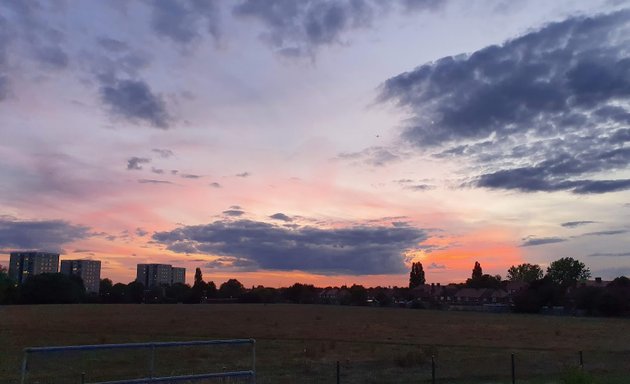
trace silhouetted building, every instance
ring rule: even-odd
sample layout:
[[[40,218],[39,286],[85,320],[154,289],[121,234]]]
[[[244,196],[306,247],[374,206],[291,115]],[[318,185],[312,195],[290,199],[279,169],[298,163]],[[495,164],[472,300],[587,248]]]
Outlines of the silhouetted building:
[[[101,261],[97,260],[62,260],[60,270],[62,274],[80,276],[83,282],[86,292],[99,293],[100,281]]]
[[[46,273],[57,273],[59,266],[59,254],[55,253],[32,251],[26,252],[10,252],[9,275],[13,280],[19,284],[22,284],[30,276]]]
[[[181,267],[173,267],[172,269],[172,273],[171,284],[180,283],[185,284],[185,277],[186,269]]]
[[[164,285],[171,285],[175,283],[185,283],[185,268],[172,267],[170,264],[137,264],[137,274],[136,281],[142,283],[147,288],[151,288]]]

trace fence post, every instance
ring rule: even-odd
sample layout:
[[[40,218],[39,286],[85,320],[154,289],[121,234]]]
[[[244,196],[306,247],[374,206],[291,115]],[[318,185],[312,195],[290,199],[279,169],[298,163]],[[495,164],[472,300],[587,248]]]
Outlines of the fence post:
[[[256,382],[256,343],[255,339],[251,339],[252,347],[252,372],[253,370],[252,383],[255,384]]]
[[[152,379],[154,377],[155,359],[155,345],[153,344],[151,344],[150,360],[150,364],[149,371],[150,369],[149,376]]]
[[[85,384],[85,377],[86,375],[84,371],[81,375],[81,384]]]
[[[432,370],[432,384],[435,384],[436,380],[435,360],[435,355],[433,355],[431,356]]]
[[[336,383],[339,384],[340,384],[340,363],[338,360],[336,363]]]
[[[512,384],[514,384],[516,383],[515,366],[515,355],[513,352],[511,355],[511,370]]]
[[[579,363],[580,369],[583,369],[584,368],[583,355],[583,351],[580,350],[579,353]]]
[[[22,363],[21,373],[21,384],[25,384],[26,380],[27,371],[28,363],[28,351],[25,351]]]

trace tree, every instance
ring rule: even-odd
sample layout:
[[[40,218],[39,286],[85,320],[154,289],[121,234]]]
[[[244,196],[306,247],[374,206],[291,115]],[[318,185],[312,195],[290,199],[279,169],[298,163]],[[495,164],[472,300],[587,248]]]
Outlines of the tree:
[[[99,295],[101,299],[101,302],[109,303],[112,302],[113,298],[112,297],[113,283],[110,279],[106,278],[105,279],[101,279],[99,285]]]
[[[591,275],[590,270],[586,267],[584,263],[569,257],[565,257],[551,263],[547,269],[547,275],[551,280],[551,281],[565,289],[574,285],[579,281],[587,280]]]
[[[165,287],[165,294],[167,302],[178,303],[199,303],[194,296],[192,292],[192,288],[188,284],[178,283],[173,284]]]
[[[59,273],[46,273],[35,275],[28,278],[20,287],[20,302],[30,304],[78,303],[84,300],[85,294],[85,290],[82,279],[77,276],[69,276]]]
[[[205,284],[202,273],[201,269],[198,266],[195,271],[194,282],[194,286],[197,285]]]
[[[14,282],[10,279],[7,273],[7,269],[0,264],[0,304],[7,304],[12,302],[15,296],[16,291]]]
[[[206,296],[209,298],[215,298],[217,295],[217,288],[214,282],[212,281],[208,281],[210,282],[206,283]]]
[[[481,278],[483,274],[481,265],[480,264],[477,260],[472,271],[472,278],[473,280]]]
[[[497,289],[501,287],[501,282],[502,280],[500,275],[492,276],[488,274],[484,274],[478,277],[467,279],[465,283],[467,287],[472,288],[482,288]]]
[[[234,279],[229,279],[229,280],[220,285],[219,293],[222,298],[239,298],[245,290],[244,286],[238,280]]]
[[[204,282],[201,270],[200,268],[196,268],[194,280],[194,284],[190,293],[191,297],[187,300],[193,303],[197,303],[204,302],[207,296],[207,284]]]
[[[350,304],[355,305],[362,306],[367,304],[368,294],[367,289],[361,285],[354,284],[349,288],[350,294]]]
[[[318,297],[317,290],[314,285],[306,284],[296,283],[291,286],[284,289],[283,291],[283,295],[285,299],[291,302],[299,304],[311,304],[316,302]]]
[[[555,284],[551,280],[547,275],[544,278],[534,281],[525,289],[517,293],[514,298],[514,308],[516,312],[529,313],[538,313],[543,306],[551,306],[558,305],[562,302],[563,294],[562,290]]]
[[[409,281],[409,288],[413,289],[414,288],[420,285],[422,285],[426,282],[424,270],[421,262],[413,262],[412,264]]]
[[[533,281],[542,279],[543,275],[543,271],[541,267],[535,264],[524,263],[517,266],[511,266],[508,270],[507,279],[511,281],[521,281],[529,283],[533,282]]]
[[[144,294],[145,288],[143,284],[137,281],[132,281],[126,285],[124,293],[125,298],[125,302],[134,303],[142,303],[144,299]]]

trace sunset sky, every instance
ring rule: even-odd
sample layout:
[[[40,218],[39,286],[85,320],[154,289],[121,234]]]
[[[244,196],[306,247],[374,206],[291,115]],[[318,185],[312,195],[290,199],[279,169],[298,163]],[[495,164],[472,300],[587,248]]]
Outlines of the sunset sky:
[[[543,265],[562,257],[576,257],[605,279],[630,273],[630,2],[609,0],[567,1],[312,0],[158,1],[66,1],[0,1],[0,264],[7,265],[10,251],[32,249],[62,252],[61,259],[89,258],[103,260],[102,276],[124,284],[134,279],[136,263],[166,263],[186,267],[190,283],[196,267],[217,284],[233,277],[248,285],[284,286],[297,282],[317,284],[407,285],[411,261],[422,261],[428,282],[460,282],[470,276],[474,261],[480,261],[485,273],[506,275],[507,267],[524,262]]]

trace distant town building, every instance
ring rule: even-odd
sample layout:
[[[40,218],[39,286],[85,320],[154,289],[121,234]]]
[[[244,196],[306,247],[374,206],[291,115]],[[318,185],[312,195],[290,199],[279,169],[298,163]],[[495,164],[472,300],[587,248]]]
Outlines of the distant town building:
[[[151,288],[164,285],[171,285],[175,283],[185,283],[185,268],[173,267],[169,264],[137,264],[137,274],[136,281],[142,283],[147,288]]]
[[[59,254],[55,253],[32,251],[26,252],[10,252],[9,275],[13,280],[19,284],[25,282],[28,277],[44,273],[57,273],[59,266]]]
[[[172,275],[171,284],[179,283],[184,284],[185,284],[185,277],[186,269],[182,267],[173,267],[172,270]]]
[[[79,276],[83,281],[86,292],[95,293],[99,293],[100,281],[101,261],[97,260],[62,260],[60,269],[62,274]]]

